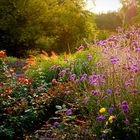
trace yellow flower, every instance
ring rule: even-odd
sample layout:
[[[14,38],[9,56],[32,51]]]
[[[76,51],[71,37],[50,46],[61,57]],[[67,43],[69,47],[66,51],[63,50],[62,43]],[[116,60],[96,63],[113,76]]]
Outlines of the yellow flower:
[[[103,113],[107,110],[105,108],[101,108],[99,111],[101,113]]]
[[[106,121],[106,125],[108,125],[108,121]]]
[[[110,116],[108,120],[111,124],[115,118],[115,116]]]

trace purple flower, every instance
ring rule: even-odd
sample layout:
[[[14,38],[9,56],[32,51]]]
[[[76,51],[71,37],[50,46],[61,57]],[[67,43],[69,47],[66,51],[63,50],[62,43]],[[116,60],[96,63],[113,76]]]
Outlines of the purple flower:
[[[111,63],[116,64],[119,60],[119,58],[115,57],[116,58],[111,58],[110,61]]]
[[[69,68],[67,68],[64,70],[68,71],[71,69]]]
[[[97,85],[98,81],[97,79],[93,80],[88,84],[93,85]]]
[[[140,71],[140,69],[134,66],[132,68],[133,73],[134,71],[135,73]]]
[[[66,70],[62,70],[61,72],[60,70],[59,76],[63,76],[66,72]]]
[[[129,108],[127,101],[123,101],[122,104],[122,110],[124,113],[128,113],[128,106]]]
[[[127,119],[123,121],[125,122],[123,123],[128,124],[129,122],[129,120]]]
[[[93,90],[90,92],[94,95],[98,95],[99,93],[99,91]]]
[[[103,63],[99,62],[98,61],[97,66],[101,66],[102,64]]]
[[[79,81],[79,79],[76,79],[74,82],[76,85]]]
[[[59,69],[62,67],[60,66],[58,66],[55,68]]]
[[[122,38],[125,39],[126,37],[125,33],[123,36],[122,34]]]
[[[130,70],[131,68],[131,66],[128,66],[127,69]]]
[[[107,99],[108,98],[107,94],[105,97],[104,95],[104,99]]]
[[[140,46],[137,48],[135,48],[135,52],[139,52],[140,50]]]
[[[99,78],[105,78],[105,75],[103,74],[98,75],[101,77]]]
[[[52,125],[57,126],[59,125],[59,122],[53,122],[55,123]]]
[[[92,57],[89,53],[87,56],[88,59],[92,58]]]
[[[80,80],[83,81],[85,81],[87,76],[87,74],[83,74]]]
[[[112,113],[114,109],[114,107],[113,109],[112,107],[108,109],[108,113]]]
[[[107,93],[110,94],[112,93],[112,90],[108,89],[107,88]]]
[[[96,120],[99,121],[104,121],[105,119],[105,117],[101,115],[101,116],[96,117]]]
[[[74,80],[76,76],[76,74],[71,74],[73,75],[70,75],[69,79],[72,80]]]
[[[52,70],[56,68],[55,64],[54,66],[52,66],[51,65],[50,70]]]
[[[130,84],[131,83],[125,82],[125,86],[128,87]]]
[[[138,93],[138,89],[133,89],[133,93]]]
[[[76,49],[79,50],[80,50],[84,48],[84,46],[82,45],[78,48]]]
[[[135,46],[139,43],[137,41],[133,41],[131,45],[131,46]]]
[[[72,114],[72,109],[68,109],[67,111],[66,109],[66,114],[68,115]]]
[[[128,50],[127,48],[125,52],[130,52],[130,51],[129,47]]]
[[[102,84],[105,84],[105,80],[100,80],[101,85]]]

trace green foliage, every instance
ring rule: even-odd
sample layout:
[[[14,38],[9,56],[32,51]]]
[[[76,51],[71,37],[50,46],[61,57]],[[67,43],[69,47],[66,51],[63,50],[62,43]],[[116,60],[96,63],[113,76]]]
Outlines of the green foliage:
[[[0,57],[0,104],[1,102],[0,109],[0,139],[5,139],[12,140],[16,138],[21,139],[25,137],[25,133],[26,135],[34,126],[42,122],[42,120],[46,114],[48,110],[47,110],[49,105],[51,101],[51,99],[46,98],[46,96],[45,89],[36,90],[38,89],[33,88],[32,84],[30,80],[24,77],[15,77],[15,73],[12,71],[10,71],[8,67],[3,60],[3,58],[1,59]],[[43,92],[45,93],[43,95],[42,91]],[[46,88],[47,90],[47,85]]]
[[[120,12],[119,12],[122,18],[123,23],[123,27],[129,27],[131,25],[136,25],[140,23],[139,17],[140,19],[140,13],[139,15],[140,11],[140,1],[138,0],[120,0],[120,1],[122,4],[122,8],[120,10]]]
[[[105,14],[106,13],[104,13],[96,15],[95,22],[98,28],[101,30],[116,31],[116,29],[117,27],[122,25],[122,20],[118,13],[116,12],[109,12]]]
[[[110,36],[111,32],[107,30],[98,30],[96,37],[98,40],[104,40],[108,38]]]
[[[95,27],[92,14],[88,12],[83,10],[84,4],[83,0],[77,0],[79,1],[71,0],[63,0],[65,1],[57,0],[19,0],[20,1],[12,0],[13,1],[5,0],[0,0],[0,17],[1,15],[0,24],[0,34],[1,32],[0,47],[2,49],[6,49],[8,55],[15,55],[19,57],[25,55],[26,55],[27,50],[46,50],[49,52],[52,50],[57,51],[55,52],[74,51],[75,47],[82,43],[84,37],[90,40],[94,32],[93,32]]]
[[[59,76],[58,75],[62,70],[66,70],[66,69],[71,67],[71,69],[70,73],[68,73],[62,78],[64,81],[68,81],[68,77],[69,77],[71,72],[72,73],[79,74],[76,76],[79,76],[85,73],[89,73],[90,69],[87,69],[87,65],[89,67],[91,67],[97,62],[99,58],[98,49],[93,48],[89,48],[91,49],[91,53],[90,54],[87,48],[79,54],[79,51],[75,52],[77,53],[66,55],[68,56],[62,55],[57,56],[54,58],[51,57],[46,60],[41,59],[38,57],[35,58],[37,64],[33,65],[27,69],[26,73],[27,73],[29,77],[33,79],[33,80],[36,84],[45,83],[51,82],[54,78],[58,79]],[[86,57],[89,55],[93,55],[92,59],[91,60]],[[52,71],[51,68],[53,66],[55,67]],[[56,68],[56,67],[60,67],[61,68]]]

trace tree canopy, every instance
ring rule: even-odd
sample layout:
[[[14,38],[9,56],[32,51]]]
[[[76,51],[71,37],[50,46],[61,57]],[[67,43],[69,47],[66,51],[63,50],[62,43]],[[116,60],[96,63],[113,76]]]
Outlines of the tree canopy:
[[[71,50],[73,52],[74,48],[83,43],[83,38],[91,39],[94,33],[95,26],[94,21],[93,15],[89,12],[84,10],[85,4],[83,0],[1,0],[0,3],[0,37],[1,35],[0,42],[0,49],[5,49],[9,55],[20,56],[24,54],[29,50],[37,50],[35,49],[42,50],[50,51],[52,50],[58,52],[58,53]]]

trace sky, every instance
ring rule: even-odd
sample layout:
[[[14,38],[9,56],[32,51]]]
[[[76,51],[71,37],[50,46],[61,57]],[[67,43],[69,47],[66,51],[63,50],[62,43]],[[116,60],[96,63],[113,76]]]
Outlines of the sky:
[[[107,13],[109,11],[117,11],[121,6],[120,1],[118,0],[94,0],[95,2],[95,6],[92,1],[93,0],[86,0],[87,2],[87,9],[96,13]]]

